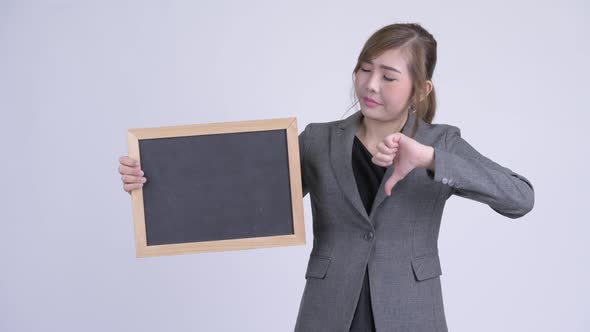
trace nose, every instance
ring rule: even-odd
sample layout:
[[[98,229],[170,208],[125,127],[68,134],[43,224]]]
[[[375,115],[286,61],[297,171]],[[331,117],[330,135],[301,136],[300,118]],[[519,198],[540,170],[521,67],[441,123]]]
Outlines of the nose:
[[[367,82],[366,88],[368,92],[378,93],[378,83],[379,78],[376,72],[374,71],[373,71],[370,76]]]

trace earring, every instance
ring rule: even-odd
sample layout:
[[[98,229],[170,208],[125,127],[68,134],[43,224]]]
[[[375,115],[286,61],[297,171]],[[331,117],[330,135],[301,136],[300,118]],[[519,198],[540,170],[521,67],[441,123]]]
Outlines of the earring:
[[[412,105],[409,107],[409,111],[413,112],[411,113],[416,113],[416,108],[415,110],[414,105]]]

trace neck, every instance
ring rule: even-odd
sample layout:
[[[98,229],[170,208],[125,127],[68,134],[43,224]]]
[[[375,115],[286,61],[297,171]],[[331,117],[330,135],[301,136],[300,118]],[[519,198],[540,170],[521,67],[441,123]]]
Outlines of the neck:
[[[357,135],[361,140],[370,144],[376,145],[378,142],[382,141],[384,137],[393,133],[400,132],[406,123],[409,116],[408,112],[404,112],[399,118],[389,121],[385,122],[367,118],[363,116],[360,126],[359,126]]]

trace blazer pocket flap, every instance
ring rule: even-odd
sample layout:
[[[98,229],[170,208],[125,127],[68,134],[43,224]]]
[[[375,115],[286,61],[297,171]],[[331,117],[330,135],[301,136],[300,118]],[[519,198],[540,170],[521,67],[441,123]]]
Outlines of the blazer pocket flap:
[[[438,254],[430,254],[414,258],[411,262],[415,277],[419,281],[428,279],[436,277],[441,275],[442,273],[440,262]]]
[[[310,258],[308,264],[306,273],[304,278],[318,278],[323,279],[327,272],[329,265],[331,261],[331,258],[327,256],[314,255],[310,255]]]

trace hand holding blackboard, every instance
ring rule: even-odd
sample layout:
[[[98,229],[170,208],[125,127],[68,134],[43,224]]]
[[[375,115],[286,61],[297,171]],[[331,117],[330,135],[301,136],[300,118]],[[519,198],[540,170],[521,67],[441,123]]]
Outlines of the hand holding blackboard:
[[[143,184],[148,180],[143,176],[144,172],[140,169],[139,161],[133,159],[127,156],[121,156],[119,159],[120,165],[118,169],[123,183],[123,189],[130,194],[132,190],[143,188]]]
[[[128,129],[128,156],[119,157],[119,169],[124,188],[132,197],[137,256],[141,257],[213,251],[237,250],[305,244],[298,133],[295,118],[272,119],[150,128]],[[145,178],[145,174],[149,174],[150,182]]]

